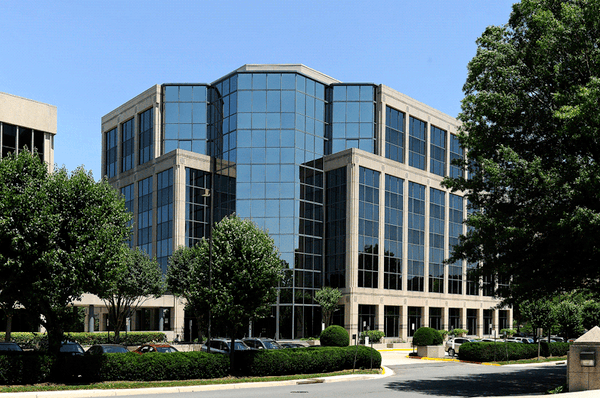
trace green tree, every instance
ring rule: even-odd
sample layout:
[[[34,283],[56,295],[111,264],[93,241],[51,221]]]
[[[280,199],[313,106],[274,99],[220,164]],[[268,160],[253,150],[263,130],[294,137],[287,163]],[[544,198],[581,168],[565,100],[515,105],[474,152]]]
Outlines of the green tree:
[[[208,254],[197,244],[192,247],[188,247],[182,246],[175,250],[169,260],[169,264],[166,275],[166,281],[168,288],[174,295],[184,298],[186,302],[186,308],[198,320],[199,332],[202,319],[207,315],[210,307],[209,303],[213,292],[209,288],[208,276],[209,268]],[[189,336],[192,340],[194,336]]]
[[[315,293],[315,301],[322,307],[323,321],[326,328],[331,325],[332,318],[334,313],[339,307],[338,303],[342,295],[340,291],[336,288],[326,286],[322,288]]]
[[[588,300],[583,303],[582,309],[582,325],[586,330],[590,330],[595,326],[600,326],[600,303],[596,301],[592,300]]]
[[[553,317],[559,329],[560,333],[565,339],[565,342],[570,336],[579,335],[583,331],[582,320],[582,306],[570,299],[564,299],[554,305],[553,312],[554,312]]]
[[[550,330],[555,323],[554,314],[555,316],[554,305],[550,300],[540,299],[542,300],[526,300],[521,302],[519,306],[519,311],[523,320],[528,321],[532,326],[533,330],[537,338],[537,329],[541,328],[547,331],[548,335],[550,334]]]
[[[108,288],[97,294],[103,300],[108,309],[109,319],[114,331],[116,343],[120,341],[120,332],[125,325],[127,317],[131,316],[146,300],[152,297],[156,298],[161,296],[165,290],[160,266],[155,259],[151,259],[147,253],[143,252],[138,248],[133,249],[123,242],[118,271]]]
[[[510,276],[511,284],[500,284],[495,293],[510,303],[585,288],[598,292],[600,285],[600,242],[596,238],[600,233],[600,117],[598,110],[600,95],[600,6],[597,0],[524,0],[514,5],[507,25],[488,27],[477,41],[477,53],[468,65],[468,76],[464,87],[465,97],[462,103],[460,141],[469,159],[461,164],[469,170],[469,178],[446,178],[445,186],[465,193],[474,212],[468,218],[469,231],[459,242],[450,261],[461,259],[480,264],[478,276]]]
[[[50,175],[37,154],[22,151],[17,155],[10,155],[0,160],[0,240],[0,285],[3,292],[6,286],[14,286],[5,290],[11,294],[2,300],[18,302],[31,312],[41,315],[41,323],[47,330],[51,351],[57,352],[64,333],[64,326],[72,317],[71,305],[86,292],[96,294],[106,289],[118,267],[117,263],[119,247],[130,235],[129,221],[132,217],[126,210],[123,199],[106,181],[94,182],[92,175],[80,168],[71,173],[62,167]]]
[[[249,320],[263,317],[271,314],[271,304],[276,301],[277,287],[282,279],[282,262],[273,241],[266,232],[261,230],[252,222],[233,215],[220,220],[213,228],[213,247],[211,271],[212,279],[211,288],[208,287],[209,242],[205,238],[192,249],[180,249],[181,256],[171,260],[167,274],[167,279],[170,289],[176,294],[186,297],[182,292],[192,297],[194,309],[204,310],[209,304],[214,319],[217,323],[224,326],[233,341],[238,335],[242,326],[247,325]],[[182,282],[175,281],[177,277],[182,277]]]

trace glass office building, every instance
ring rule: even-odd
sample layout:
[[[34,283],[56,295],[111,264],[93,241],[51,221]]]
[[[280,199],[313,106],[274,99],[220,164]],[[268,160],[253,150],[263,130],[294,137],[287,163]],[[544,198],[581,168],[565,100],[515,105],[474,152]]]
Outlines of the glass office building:
[[[365,327],[386,330],[396,338],[410,336],[409,318],[425,326],[431,318],[446,329],[451,321],[467,327],[467,313],[471,329],[483,335],[483,309],[491,311],[497,325],[496,301],[480,293],[465,295],[466,264],[443,264],[462,225],[456,223],[456,215],[467,214],[466,201],[454,198],[439,185],[445,174],[461,172],[450,165],[450,159],[464,156],[456,140],[459,121],[385,86],[368,83],[344,83],[303,65],[246,65],[211,83],[156,85],[102,117],[102,167],[111,184],[125,192],[135,221],[133,242],[158,259],[165,271],[170,254],[180,245],[192,245],[209,234],[211,203],[215,222],[234,212],[268,231],[280,251],[286,274],[271,316],[253,323],[252,334],[280,338],[299,338],[319,335],[322,327],[320,306],[314,301],[314,293],[323,286],[335,286],[343,292],[340,310],[333,319],[354,334]],[[174,298],[149,311],[159,320],[159,328],[185,337],[188,332],[181,304]]]

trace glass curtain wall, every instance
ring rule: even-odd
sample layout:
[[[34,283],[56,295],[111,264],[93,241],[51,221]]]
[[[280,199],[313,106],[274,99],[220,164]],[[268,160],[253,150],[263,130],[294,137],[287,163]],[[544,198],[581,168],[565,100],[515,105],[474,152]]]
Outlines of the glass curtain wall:
[[[135,119],[132,118],[121,125],[121,152],[122,160],[121,171],[124,172],[129,170],[133,168],[134,164],[134,145],[135,123]]]
[[[126,209],[134,215],[134,184],[131,184],[122,188],[121,189],[121,194],[124,196]],[[130,248],[134,248],[133,232],[132,230],[132,234],[127,242]],[[133,217],[128,226],[132,227],[133,223]]]
[[[152,247],[153,217],[153,205],[152,201],[153,185],[153,177],[151,176],[138,182],[138,205],[137,209],[138,213],[137,222],[137,245],[141,250],[146,252],[151,257],[153,257]]]
[[[161,267],[163,273],[166,273],[168,262],[168,257],[173,253],[173,203],[174,199],[173,194],[173,170],[172,168],[156,174],[157,180],[157,218],[156,233],[157,249],[156,258]]]
[[[186,150],[201,154],[208,155],[207,144],[207,85],[164,85],[164,125],[163,150],[165,154],[177,148]]]
[[[450,177],[454,178],[463,177],[464,175],[464,169],[460,167],[453,165],[452,162],[457,159],[462,161],[464,158],[464,151],[461,147],[457,136],[452,134],[450,136]]]
[[[153,135],[154,117],[153,107],[139,114],[139,148],[138,161],[140,165],[146,163],[154,158],[154,133]]]
[[[427,129],[427,123],[411,116],[409,119],[409,166],[424,170],[426,169],[426,151]]]
[[[445,131],[434,126],[431,126],[430,139],[430,172],[437,175],[442,176],[446,176],[446,131]]]
[[[375,154],[375,85],[342,85],[334,84],[328,88],[327,93],[329,119],[332,123],[327,126],[327,143],[326,154],[336,153],[349,148],[357,148]]]
[[[347,174],[346,166],[338,169],[326,172],[326,238],[325,242],[326,254],[325,285],[330,287],[341,288],[346,287],[346,219],[346,204]]]
[[[116,176],[117,172],[117,127],[108,131],[105,135],[105,163],[106,167],[105,174],[107,178],[111,178]],[[3,148],[3,156],[7,156],[4,153],[4,145]],[[4,125],[5,130],[7,125]],[[5,133],[4,137],[6,137],[6,131]],[[3,146],[4,144],[5,140],[3,140]]]

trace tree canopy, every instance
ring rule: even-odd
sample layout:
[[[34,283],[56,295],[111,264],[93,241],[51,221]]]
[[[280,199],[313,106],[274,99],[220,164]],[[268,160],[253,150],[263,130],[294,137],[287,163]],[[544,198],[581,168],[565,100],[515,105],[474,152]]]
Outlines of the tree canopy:
[[[110,286],[98,293],[99,298],[103,300],[108,309],[109,318],[115,334],[115,341],[119,343],[119,335],[126,322],[126,318],[131,316],[146,300],[152,297],[157,298],[164,293],[164,285],[160,266],[156,260],[150,258],[148,254],[137,248],[131,248],[124,242],[121,247],[119,267]]]
[[[48,332],[50,349],[57,351],[63,336],[63,326],[72,316],[71,305],[85,293],[98,293],[106,289],[118,268],[118,250],[131,233],[128,223],[131,218],[120,195],[105,181],[95,182],[91,174],[80,168],[71,173],[60,167],[50,174],[38,155],[22,150],[18,155],[12,154],[0,160],[0,239],[0,288],[5,302],[18,302],[30,311],[42,315],[41,322]]]
[[[596,0],[524,0],[514,6],[507,25],[488,27],[477,41],[477,53],[468,66],[468,76],[464,87],[465,97],[462,102],[460,140],[468,158],[463,164],[468,170],[467,178],[445,179],[445,186],[465,193],[472,211],[467,220],[469,231],[459,242],[450,261],[461,259],[482,265],[476,271],[477,276],[510,277],[511,284],[498,284],[495,293],[509,303],[583,288],[600,293],[600,194],[600,115],[598,108],[600,93],[600,2]]]
[[[206,238],[192,248],[179,248],[171,257],[167,274],[167,281],[170,289],[175,294],[186,298],[191,308],[195,309],[197,313],[207,312],[210,307],[215,321],[226,328],[228,335],[235,339],[241,327],[247,325],[250,319],[263,317],[271,313],[271,305],[276,301],[277,287],[282,277],[282,262],[273,241],[266,232],[261,230],[252,222],[233,215],[220,220],[213,228],[213,247],[211,272],[212,286],[208,284],[209,243]]]
[[[315,301],[322,307],[323,321],[326,328],[330,325],[332,320],[333,314],[338,308],[338,302],[342,296],[341,292],[336,288],[326,286],[322,288],[315,293]]]

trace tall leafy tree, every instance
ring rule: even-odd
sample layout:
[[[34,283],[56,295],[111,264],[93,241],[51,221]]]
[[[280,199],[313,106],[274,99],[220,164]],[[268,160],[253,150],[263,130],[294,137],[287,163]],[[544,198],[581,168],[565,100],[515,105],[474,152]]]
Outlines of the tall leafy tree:
[[[64,326],[72,317],[71,305],[85,292],[98,293],[106,289],[118,269],[119,250],[122,244],[130,235],[129,221],[131,217],[119,193],[105,181],[95,182],[91,174],[80,168],[71,173],[61,167],[51,174],[46,171],[46,166],[37,154],[22,151],[17,155],[11,155],[0,160],[0,179],[3,184],[0,196],[0,282],[10,294],[9,300],[15,300],[31,312],[41,314],[41,322],[48,332],[50,350],[58,351],[64,332]]]
[[[202,311],[206,305],[210,306],[215,321],[224,326],[232,340],[232,346],[243,325],[247,325],[250,319],[263,317],[270,314],[272,304],[276,301],[277,287],[282,279],[282,261],[271,237],[250,221],[232,215],[221,220],[213,229],[213,246],[211,272],[212,287],[208,288],[209,243],[205,238],[192,249],[182,249],[170,262],[167,279],[171,290],[185,293],[194,300],[193,306]]]
[[[160,266],[155,259],[151,259],[147,253],[143,252],[138,248],[131,248],[124,243],[121,248],[119,267],[109,287],[97,294],[103,300],[108,309],[109,319],[113,326],[116,342],[120,341],[119,335],[129,317],[147,300],[152,297],[156,298],[161,296],[165,290]]]
[[[210,307],[209,303],[213,293],[209,288],[209,282],[208,278],[209,268],[208,254],[203,251],[198,245],[190,247],[182,246],[176,249],[169,259],[169,267],[167,268],[166,281],[168,288],[174,295],[185,299],[186,303],[186,308],[197,320],[199,327],[198,329],[200,334],[202,321],[206,319]]]
[[[338,309],[338,303],[342,295],[340,291],[336,288],[326,286],[322,288],[315,293],[315,301],[322,307],[323,321],[327,328],[331,323],[334,312]]]
[[[600,197],[600,115],[598,108],[600,97],[600,2],[596,0],[524,0],[514,6],[507,25],[488,27],[477,41],[477,54],[469,63],[462,110],[458,118],[462,121],[460,142],[467,151],[468,161],[462,164],[470,171],[467,178],[445,179],[445,186],[465,193],[474,211],[468,218],[469,231],[454,248],[453,260],[465,259],[470,263],[481,263],[476,276],[510,276],[511,283],[498,285],[495,293],[510,303],[583,288],[598,292],[600,284]]]

